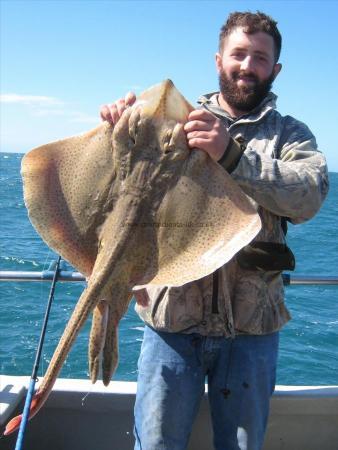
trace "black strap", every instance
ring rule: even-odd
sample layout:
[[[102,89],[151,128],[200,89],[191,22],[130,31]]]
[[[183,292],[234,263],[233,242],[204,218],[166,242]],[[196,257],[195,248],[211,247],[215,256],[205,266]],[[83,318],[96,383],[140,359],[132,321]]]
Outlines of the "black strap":
[[[286,217],[282,217],[280,218],[281,220],[281,227],[285,236],[286,236],[288,229],[288,218]]]
[[[295,258],[290,248],[285,244],[266,242],[255,242],[246,246],[237,253],[237,261],[241,268],[249,270],[280,271],[287,270],[291,271],[295,269]]]
[[[216,270],[213,274],[213,281],[212,300],[212,313],[217,314],[219,313],[218,304],[218,300],[219,280],[219,270]]]

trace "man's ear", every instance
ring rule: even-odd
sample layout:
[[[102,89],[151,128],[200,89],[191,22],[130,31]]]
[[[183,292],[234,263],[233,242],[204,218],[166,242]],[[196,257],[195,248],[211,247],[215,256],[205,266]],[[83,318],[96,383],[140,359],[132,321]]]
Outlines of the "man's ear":
[[[222,58],[220,54],[218,53],[216,53],[215,57],[216,69],[218,73],[220,73],[222,69]]]
[[[282,69],[282,64],[280,63],[276,63],[273,70],[274,78],[275,80],[276,78]]]

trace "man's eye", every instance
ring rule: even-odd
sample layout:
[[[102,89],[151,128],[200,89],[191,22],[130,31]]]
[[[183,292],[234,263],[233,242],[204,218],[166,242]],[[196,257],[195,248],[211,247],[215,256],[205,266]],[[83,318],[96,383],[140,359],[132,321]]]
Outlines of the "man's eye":
[[[244,53],[236,52],[237,53],[233,53],[232,57],[233,55],[234,58],[241,59],[245,58],[245,54]]]
[[[264,56],[257,56],[257,60],[262,63],[266,63],[268,62],[268,58]]]

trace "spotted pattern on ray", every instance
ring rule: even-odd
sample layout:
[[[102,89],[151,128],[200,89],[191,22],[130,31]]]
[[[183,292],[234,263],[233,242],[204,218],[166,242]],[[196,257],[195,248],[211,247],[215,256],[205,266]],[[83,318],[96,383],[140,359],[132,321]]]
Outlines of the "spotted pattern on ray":
[[[183,127],[192,108],[170,81],[166,80],[144,92],[134,106],[126,110],[115,127],[105,123],[87,133],[51,143],[32,150],[22,160],[22,171],[25,201],[31,222],[48,245],[88,277],[88,285],[79,299],[57,347],[44,377],[33,399],[29,417],[33,417],[45,402],[79,331],[92,311],[94,316],[90,338],[89,353],[91,378],[94,383],[98,377],[101,358],[103,382],[108,384],[118,362],[118,323],[125,312],[132,297],[132,289],[142,286],[161,285],[179,286],[210,274],[228,261],[260,231],[260,218],[245,195],[224,169],[214,162],[202,150],[189,150]],[[6,426],[6,435],[18,428],[21,419],[19,415]]]

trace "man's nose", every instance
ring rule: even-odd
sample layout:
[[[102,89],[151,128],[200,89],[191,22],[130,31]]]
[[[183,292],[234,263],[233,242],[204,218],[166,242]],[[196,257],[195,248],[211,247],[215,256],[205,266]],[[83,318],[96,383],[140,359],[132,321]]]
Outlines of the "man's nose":
[[[241,62],[241,69],[242,71],[246,71],[253,68],[253,58],[249,55],[247,55]]]

